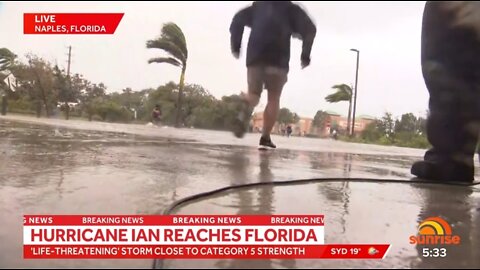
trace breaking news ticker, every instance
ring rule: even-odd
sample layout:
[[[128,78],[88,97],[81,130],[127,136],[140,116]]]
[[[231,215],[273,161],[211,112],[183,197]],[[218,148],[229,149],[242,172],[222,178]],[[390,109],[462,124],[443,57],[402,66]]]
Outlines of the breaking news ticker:
[[[384,259],[390,245],[380,244],[324,244],[324,215],[306,215],[238,216],[234,215],[156,216],[119,216],[25,215],[24,220],[24,259],[106,259],[110,258],[141,259],[151,258],[178,259],[286,259]]]

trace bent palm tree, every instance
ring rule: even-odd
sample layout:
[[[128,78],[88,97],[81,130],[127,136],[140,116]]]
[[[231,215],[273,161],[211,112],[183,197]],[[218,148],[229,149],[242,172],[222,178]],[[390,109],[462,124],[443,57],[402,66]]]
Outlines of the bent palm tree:
[[[0,48],[0,71],[3,71],[9,69],[14,63],[17,56],[8,49],[6,48]]]
[[[327,96],[325,100],[330,103],[335,103],[343,101],[347,101],[349,102],[349,106],[347,124],[347,131],[349,134],[351,129],[350,124],[351,120],[352,98],[352,87],[349,86],[345,84],[341,84],[339,85],[335,85],[331,88],[336,90],[336,92]]]
[[[163,25],[160,36],[156,39],[147,41],[146,46],[148,48],[160,49],[168,53],[170,57],[163,57],[151,58],[147,63],[167,63],[181,68],[181,72],[177,102],[177,108],[175,124],[178,128],[181,118],[182,104],[182,100],[186,67],[187,67],[188,51],[185,37],[180,27],[179,27],[174,23],[170,22]]]
[[[14,64],[17,56],[8,49],[6,48],[0,48],[0,72],[7,70],[11,70],[10,69]],[[1,106],[1,113],[2,115],[6,115],[7,111],[7,96],[6,92],[2,90],[2,86],[3,82],[1,80],[0,82]],[[10,85],[8,85],[8,88],[10,88]]]

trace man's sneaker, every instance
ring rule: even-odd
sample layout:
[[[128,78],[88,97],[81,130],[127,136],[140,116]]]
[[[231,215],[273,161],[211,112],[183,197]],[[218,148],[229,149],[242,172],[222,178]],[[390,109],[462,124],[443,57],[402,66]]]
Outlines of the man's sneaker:
[[[411,173],[416,176],[423,179],[430,180],[445,182],[457,182],[470,183],[474,181],[474,167],[462,164],[450,162],[443,162],[421,161],[417,161],[412,165],[411,169]]]
[[[262,136],[260,139],[260,141],[258,149],[262,150],[275,149],[276,147],[276,145],[272,143],[271,139],[270,138],[266,138]]]
[[[238,113],[235,119],[232,126],[232,130],[234,134],[237,138],[242,138],[248,130],[249,125],[252,112],[253,111],[251,107],[248,103],[247,101],[242,98],[241,98],[237,100],[237,107]]]

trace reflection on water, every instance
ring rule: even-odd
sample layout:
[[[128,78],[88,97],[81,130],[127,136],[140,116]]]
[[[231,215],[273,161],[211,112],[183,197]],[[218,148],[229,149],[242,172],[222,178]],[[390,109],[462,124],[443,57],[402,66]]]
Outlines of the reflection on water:
[[[478,253],[479,243],[480,191],[479,187],[466,187],[439,185],[388,183],[363,183],[343,181],[287,186],[266,186],[251,188],[246,188],[225,192],[184,205],[176,209],[175,214],[202,214],[201,209],[209,209],[210,214],[231,214],[233,210],[230,201],[238,201],[236,214],[326,214],[325,243],[390,243],[392,247],[386,259],[381,261],[349,260],[336,261],[318,260],[226,260],[167,260],[165,264],[167,268],[187,267],[214,268],[319,268],[323,267],[336,268],[384,268],[388,267],[405,268],[479,268],[480,264]],[[442,260],[422,258],[421,247],[409,244],[409,236],[417,234],[417,227],[420,221],[430,216],[441,216],[451,223],[454,233],[461,236],[462,244],[456,247],[448,247],[448,257]],[[258,180],[269,181],[276,178],[273,168],[277,167],[278,156],[272,152],[260,153]],[[344,155],[343,174],[348,177],[352,166],[352,155]],[[247,160],[244,154],[232,154],[237,161]],[[250,164],[245,162],[238,162],[237,169],[242,170],[246,167],[239,164]],[[311,162],[312,166],[317,166],[318,162]],[[335,164],[330,156],[331,167]],[[245,176],[245,171],[239,175]],[[317,190],[316,194],[310,191]]]
[[[479,194],[473,194],[473,190],[469,188],[455,187],[443,187],[435,186],[430,188],[419,187],[419,192],[423,198],[422,208],[418,216],[417,222],[420,223],[427,218],[439,216],[450,224],[452,230],[452,234],[460,236],[461,240],[461,245],[436,245],[433,247],[442,248],[446,248],[446,258],[422,257],[424,247],[432,249],[432,245],[416,245],[420,260],[413,262],[413,267],[424,268],[431,268],[435,266],[443,268],[470,268],[474,266],[480,267],[480,238],[479,231],[480,227]],[[461,258],[459,260],[454,258]]]
[[[479,240],[478,235],[479,210],[473,206],[478,203],[480,189],[469,187],[457,187],[422,185],[413,185],[398,183],[381,184],[377,183],[338,183],[324,183],[284,186],[249,188],[217,194],[178,208],[175,214],[201,214],[198,209],[208,209],[211,214],[225,214],[223,202],[228,202],[243,193],[249,193],[255,198],[262,195],[274,194],[272,205],[273,212],[263,212],[257,214],[325,214],[325,243],[388,243],[392,246],[385,260],[376,261],[361,260],[279,260],[257,261],[259,266],[266,268],[296,267],[301,268],[393,268],[478,268],[480,264],[478,257]],[[444,259],[426,259],[421,256],[421,247],[409,244],[409,236],[417,234],[417,227],[420,221],[431,216],[441,216],[451,223],[453,232],[461,236],[462,244],[455,247],[448,247],[448,256]],[[256,264],[241,260],[197,260],[193,261],[177,260],[168,260],[165,265],[170,268],[195,266],[201,268],[249,268]],[[240,205],[243,209],[238,209],[239,214],[255,208],[253,205]],[[284,196],[294,192],[295,196]],[[310,191],[317,190],[316,194]]]
[[[74,130],[9,122],[0,119],[0,221],[0,267],[135,267],[150,268],[151,260],[22,260],[22,214],[159,214],[175,200],[226,186],[245,183],[328,177],[340,177],[409,178],[409,164],[416,158],[301,151],[283,149],[261,152],[251,147],[204,144],[188,144],[177,140],[140,136],[131,134],[81,130]],[[418,252],[405,244],[409,234],[416,229],[418,212],[424,205],[422,188],[404,185],[336,182],[312,185],[307,188],[266,186],[260,189],[245,189],[207,201],[187,205],[191,213],[246,214],[313,214],[326,213],[326,242],[348,243],[377,240],[400,239],[397,247],[399,265],[406,265],[405,257],[418,258]],[[254,261],[225,260],[211,263],[210,267],[247,268],[257,267],[274,268],[318,267],[315,261],[274,260]],[[444,193],[431,201],[445,199],[449,209],[470,209],[474,202],[475,192],[460,199],[461,191],[451,194],[445,188]],[[464,225],[468,236],[468,229],[474,230],[478,239],[479,214],[478,209]],[[184,261],[181,266],[201,266],[207,262]],[[472,204],[456,207],[462,200],[469,200]],[[454,216],[448,221],[463,220],[463,215]],[[472,250],[478,250],[478,242],[471,241]],[[370,230],[386,237],[382,238],[369,234]]]

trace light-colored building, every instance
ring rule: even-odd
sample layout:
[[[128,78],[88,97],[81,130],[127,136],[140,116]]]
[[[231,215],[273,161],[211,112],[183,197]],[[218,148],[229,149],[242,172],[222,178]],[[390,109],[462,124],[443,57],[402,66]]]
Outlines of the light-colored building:
[[[322,137],[328,136],[334,128],[342,133],[347,133],[348,122],[348,118],[334,112],[328,111],[327,110],[328,116],[324,127],[317,128],[315,134]],[[364,115],[360,115],[355,118],[355,126],[354,130],[355,134],[359,134],[371,123],[376,119],[370,116]]]
[[[342,133],[346,133],[348,124],[348,118],[334,112],[327,111],[328,116],[323,127],[313,127],[313,118],[305,117],[300,117],[300,120],[296,123],[292,123],[293,135],[299,136],[312,135],[320,137],[329,137],[334,128]],[[363,115],[356,117],[355,126],[355,134],[360,134],[365,129],[367,125],[375,121],[374,117]],[[257,112],[253,114],[251,121],[251,132],[262,132],[263,128],[263,112]],[[277,122],[273,128],[272,133],[275,134],[282,134],[284,130],[286,130],[287,125],[281,124]]]
[[[283,134],[289,124],[293,129],[292,135],[300,136],[304,136],[311,133],[313,121],[313,118],[305,117],[300,117],[300,120],[296,123],[285,124],[281,124],[277,122],[274,126],[272,130],[272,134]],[[250,124],[252,132],[262,132],[264,119],[263,118],[263,112],[255,112],[252,117]]]
[[[250,124],[251,126],[251,131],[254,132],[261,132],[263,128],[263,112],[256,112],[254,113],[253,113]]]
[[[311,133],[312,126],[313,122],[313,118],[304,117],[300,117],[300,118],[299,122],[294,125],[293,126],[294,133],[295,135],[304,136]]]

